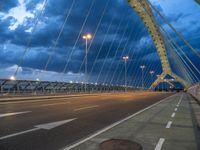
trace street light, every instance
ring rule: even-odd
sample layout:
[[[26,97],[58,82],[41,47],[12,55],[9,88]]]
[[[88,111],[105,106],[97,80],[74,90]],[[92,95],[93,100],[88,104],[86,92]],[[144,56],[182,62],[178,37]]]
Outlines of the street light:
[[[10,78],[10,80],[15,81],[16,79],[16,77],[12,75]]]
[[[84,37],[82,37],[85,41],[86,43],[85,47],[86,45],[85,50],[85,93],[87,90],[87,60],[88,46],[88,41],[92,39],[92,35],[88,33],[82,36]]]
[[[141,65],[140,67],[142,71],[142,87],[144,91],[144,70],[146,66],[145,65]]]
[[[123,56],[123,58],[125,65],[125,92],[127,92],[127,69],[126,65],[129,58],[129,56]]]
[[[155,72],[155,71],[152,70],[149,72],[151,76],[151,81],[153,84],[153,76]]]

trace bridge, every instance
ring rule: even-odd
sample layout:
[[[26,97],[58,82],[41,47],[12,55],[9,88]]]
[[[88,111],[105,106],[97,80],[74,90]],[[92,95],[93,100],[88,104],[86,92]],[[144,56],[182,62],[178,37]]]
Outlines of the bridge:
[[[0,23],[6,21],[5,26],[10,30],[2,31],[5,38],[2,49],[2,53],[8,54],[7,51],[12,54],[2,56],[2,66],[9,66],[1,71],[0,80],[0,150],[7,150],[41,150],[68,150],[72,149],[81,150],[85,149],[92,150],[112,150],[119,149],[128,150],[153,149],[157,150],[166,149],[200,149],[200,128],[199,124],[200,118],[198,114],[200,110],[200,55],[198,39],[191,40],[187,36],[187,29],[179,30],[165,14],[158,2],[146,0],[128,0],[128,2],[108,0],[103,4],[96,0],[92,0],[84,3],[74,0],[66,2],[54,2],[50,0],[45,0],[41,3],[37,3],[32,11],[28,10],[31,3],[19,0],[17,4],[4,12],[4,8],[10,7],[3,3],[0,12]],[[198,1],[189,3],[193,9],[199,10]],[[180,14],[177,20],[185,16]],[[9,25],[8,18],[12,18]]]

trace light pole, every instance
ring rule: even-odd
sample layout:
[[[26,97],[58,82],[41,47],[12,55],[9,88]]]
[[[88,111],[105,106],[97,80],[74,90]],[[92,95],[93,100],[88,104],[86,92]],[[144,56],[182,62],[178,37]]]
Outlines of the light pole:
[[[153,76],[155,72],[155,71],[152,70],[149,72],[151,76],[151,81],[153,85]]]
[[[125,92],[127,92],[127,67],[126,67],[128,59],[129,59],[129,56],[123,56],[123,58],[125,66],[125,75],[124,80],[125,78],[124,82],[125,80]]]
[[[144,70],[146,66],[145,65],[141,65],[140,67],[142,71],[142,87],[144,91]]]
[[[160,92],[160,86],[158,84],[158,89]],[[161,76],[157,74],[158,75],[156,75],[158,79],[159,77]]]
[[[92,35],[88,33],[84,35],[83,34],[83,39],[84,39],[86,43],[85,46],[85,93],[87,90],[87,61],[88,47],[88,41],[92,39]]]

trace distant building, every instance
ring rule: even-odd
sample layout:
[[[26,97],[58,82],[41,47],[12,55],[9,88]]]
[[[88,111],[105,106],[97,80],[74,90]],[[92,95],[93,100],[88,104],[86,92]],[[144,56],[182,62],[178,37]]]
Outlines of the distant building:
[[[199,4],[200,4],[200,0],[194,0]]]

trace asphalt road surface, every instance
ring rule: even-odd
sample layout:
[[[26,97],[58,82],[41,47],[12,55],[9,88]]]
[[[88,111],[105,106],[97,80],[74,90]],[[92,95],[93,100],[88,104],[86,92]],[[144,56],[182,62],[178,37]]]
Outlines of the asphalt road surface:
[[[80,97],[69,97],[48,99],[44,99],[20,101],[0,102],[0,150],[58,150],[81,139],[86,137],[95,132],[140,110],[173,94],[174,93],[158,93],[146,92],[144,93],[127,93],[107,94],[87,95]]]

